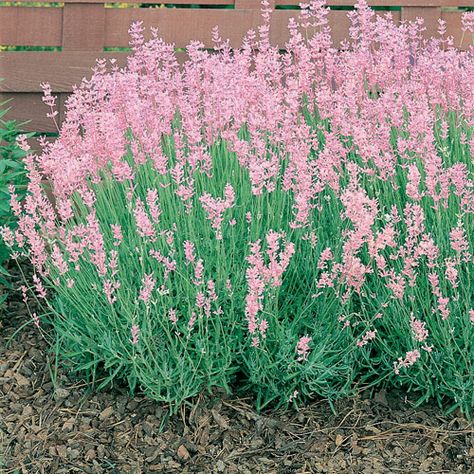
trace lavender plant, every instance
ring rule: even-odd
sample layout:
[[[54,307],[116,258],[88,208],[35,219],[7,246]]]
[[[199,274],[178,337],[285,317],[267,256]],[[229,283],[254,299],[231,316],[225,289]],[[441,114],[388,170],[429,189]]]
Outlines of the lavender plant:
[[[50,326],[63,362],[101,386],[120,380],[174,406],[204,389],[237,387],[254,393],[259,409],[268,404],[297,404],[316,395],[333,399],[353,393],[360,386],[396,385],[418,392],[420,402],[432,397],[470,413],[474,404],[473,361],[474,302],[473,289],[473,199],[474,50],[458,51],[440,23],[440,38],[423,40],[421,20],[396,26],[389,15],[376,17],[363,1],[350,16],[350,39],[338,50],[332,44],[325,3],[316,0],[303,7],[299,20],[291,20],[284,53],[269,43],[270,7],[263,1],[263,21],[258,33],[249,32],[240,49],[233,49],[213,30],[214,52],[193,41],[187,49],[188,61],[179,66],[173,48],[152,31],[152,39],[145,41],[139,22],[130,29],[132,53],[124,70],[99,60],[92,79],[83,83],[68,100],[66,118],[57,141],[43,144],[42,155],[28,155],[29,193],[22,207],[12,194],[12,205],[20,221],[15,233],[4,227],[1,234],[16,256],[26,253],[36,268],[34,293],[46,310],[34,320],[40,328]],[[54,205],[45,195],[40,182],[45,175],[52,185]],[[472,34],[472,13],[464,14],[464,33]],[[45,100],[54,115],[55,99],[46,85]]]

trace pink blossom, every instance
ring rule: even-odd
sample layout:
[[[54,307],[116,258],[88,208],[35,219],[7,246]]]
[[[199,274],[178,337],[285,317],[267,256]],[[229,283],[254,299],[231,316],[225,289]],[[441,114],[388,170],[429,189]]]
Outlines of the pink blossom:
[[[120,287],[120,283],[116,281],[113,281],[109,279],[105,279],[103,282],[103,291],[107,298],[108,302],[112,305],[117,299],[115,295],[114,294]]]
[[[141,237],[148,237],[152,240],[156,239],[155,238],[155,231],[152,223],[148,215],[145,210],[143,202],[139,199],[137,199],[136,204],[134,211],[134,215],[137,227],[137,231]]]
[[[15,242],[15,239],[13,231],[8,227],[7,226],[4,226],[0,227],[0,234],[6,246],[10,247],[14,247],[13,246]]]
[[[156,279],[154,278],[152,273],[148,274],[145,274],[142,280],[142,286],[139,293],[139,300],[143,301],[146,305],[148,305],[151,295],[156,284]]]
[[[131,330],[131,341],[132,345],[134,345],[138,344],[139,340],[140,333],[140,329],[138,325],[132,325]]]
[[[233,188],[230,184],[226,184],[224,192],[225,199],[218,198],[214,198],[208,193],[204,193],[199,199],[212,224],[212,228],[216,230],[216,240],[222,240],[221,228],[223,217],[223,213],[234,205],[235,197],[235,193]]]
[[[32,278],[35,285],[36,291],[38,298],[42,299],[46,298],[47,295],[41,280],[40,279],[35,273]]]
[[[406,352],[405,358],[400,357],[399,359],[398,357],[398,362],[394,362],[394,371],[397,375],[400,373],[400,369],[403,367],[404,368],[408,368],[414,364],[415,364],[418,359],[419,359],[421,355],[419,351],[417,350],[412,350],[414,351],[410,351]]]
[[[114,241],[114,246],[119,246],[123,239],[122,231],[121,230],[121,226],[117,224],[112,224],[111,227],[113,235]]]
[[[327,247],[326,249],[321,252],[320,258],[317,267],[319,269],[326,269],[327,267],[327,262],[331,261],[334,258],[332,253],[331,248]]]
[[[392,275],[391,281],[387,284],[387,287],[391,289],[393,292],[395,297],[399,299],[402,299],[405,293],[405,280],[402,276],[398,275]]]
[[[177,315],[177,314],[176,310],[171,308],[170,309],[168,313],[168,317],[171,322],[172,322],[175,326],[178,320]]]
[[[188,325],[188,329],[191,331],[195,323],[197,318],[196,313],[193,312],[190,319],[189,318]]]
[[[161,214],[161,210],[159,206],[158,198],[158,194],[156,189],[148,189],[146,197],[146,201],[154,224],[159,224],[159,218]]]
[[[292,394],[290,396],[288,400],[289,403],[290,401],[290,403],[295,399],[296,399],[299,393],[298,390],[294,390]]]
[[[361,340],[357,341],[357,345],[358,347],[362,347],[368,344],[371,340],[375,339],[377,331],[376,329],[372,331],[367,331],[363,336]]]
[[[309,343],[311,342],[312,338],[307,336],[302,336],[299,340],[296,346],[296,351],[299,357],[298,356],[298,361],[306,360],[308,356],[310,350]]]
[[[37,328],[40,328],[40,320],[36,312],[33,312],[32,314],[32,318],[34,323]]]
[[[464,229],[461,225],[457,227],[452,229],[449,234],[450,238],[451,248],[457,252],[459,258],[463,258],[464,261],[468,261],[470,259],[469,250],[469,244],[466,238]]]
[[[197,286],[203,284],[203,280],[204,266],[203,261],[204,260],[200,259],[196,262],[194,273],[194,284]]]
[[[445,320],[449,317],[450,313],[449,306],[448,308],[449,301],[450,301],[448,297],[444,297],[440,296],[438,298],[438,311],[439,311],[441,315],[443,320]]]
[[[195,259],[195,247],[193,243],[189,241],[185,240],[187,241],[184,241],[184,249],[186,261],[186,264],[194,263]]]
[[[449,258],[445,260],[446,269],[445,274],[446,278],[451,284],[453,288],[457,288],[458,286],[458,272],[456,268],[455,263],[453,259]]]
[[[412,314],[410,321],[410,325],[414,336],[417,341],[422,342],[426,340],[428,336],[428,331],[426,328],[426,323],[414,318]]]

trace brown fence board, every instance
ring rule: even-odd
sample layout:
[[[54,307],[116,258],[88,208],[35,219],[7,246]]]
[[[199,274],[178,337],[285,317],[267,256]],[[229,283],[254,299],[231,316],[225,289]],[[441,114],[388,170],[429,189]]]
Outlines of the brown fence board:
[[[61,46],[62,20],[63,9],[42,7],[35,8],[23,7],[0,7],[0,45],[33,46]]]
[[[97,4],[66,4],[64,7],[62,46],[63,51],[102,51],[104,46],[105,16],[105,9],[103,5]]]
[[[70,52],[27,52],[0,52],[0,77],[5,78],[0,83],[0,93],[25,92],[41,92],[40,82],[48,82],[54,92],[71,92],[73,84],[78,85],[83,77],[90,77],[97,57],[108,59],[117,58],[117,64],[120,68],[126,64],[127,52],[85,52],[74,51]],[[184,53],[177,53],[178,60],[184,60]]]
[[[39,84],[43,82],[49,82],[54,92],[70,92],[73,84],[79,84],[81,77],[91,76],[91,69],[94,65],[97,57],[110,58],[117,58],[118,64],[125,64],[127,52],[118,53],[76,52],[28,52],[8,52],[0,53],[0,77],[5,78],[0,83],[0,92],[37,92],[41,91]]]

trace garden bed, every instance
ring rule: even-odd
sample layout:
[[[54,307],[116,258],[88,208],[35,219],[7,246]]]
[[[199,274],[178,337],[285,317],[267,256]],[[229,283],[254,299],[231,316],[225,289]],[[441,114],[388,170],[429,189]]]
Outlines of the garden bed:
[[[167,407],[141,396],[129,397],[127,391],[115,389],[96,394],[87,393],[83,384],[70,378],[59,368],[54,384],[47,364],[48,348],[32,324],[10,339],[17,329],[30,318],[21,301],[10,299],[0,336],[0,438],[1,444],[0,471],[7,473],[139,473],[157,472],[170,473],[198,473],[223,472],[227,473],[390,472],[471,472],[474,468],[474,428],[458,412],[442,417],[438,406],[428,405],[416,409],[403,391],[377,392],[372,398],[366,393],[357,398],[336,403],[337,416],[333,414],[327,402],[319,400],[297,411],[255,412],[253,400],[235,398],[216,392],[211,396],[202,395],[184,404],[178,414],[169,417]]]
[[[5,261],[29,262],[31,281],[15,278],[0,340],[0,462],[7,472],[167,472],[473,472],[474,344],[474,233],[474,82],[474,49],[463,52],[455,48],[441,20],[437,38],[424,41],[422,20],[400,25],[389,15],[378,18],[363,0],[349,13],[350,41],[339,49],[331,42],[330,10],[319,0],[303,7],[299,19],[291,22],[284,50],[270,44],[271,6],[262,1],[262,26],[246,35],[241,48],[231,49],[216,29],[212,30],[213,52],[197,41],[190,44],[183,64],[173,45],[164,42],[153,29],[150,38],[140,21],[130,25],[131,56],[121,70],[114,61],[99,60],[93,74],[65,102],[66,113],[57,139],[50,143],[40,139],[40,153],[33,151],[26,137],[7,130],[5,173],[0,193],[11,198],[1,206],[7,218],[1,229],[0,266]],[[44,100],[54,120],[59,114],[52,86],[43,82]],[[463,32],[474,33],[474,12],[462,14]],[[0,267],[0,284],[7,284],[8,272]]]

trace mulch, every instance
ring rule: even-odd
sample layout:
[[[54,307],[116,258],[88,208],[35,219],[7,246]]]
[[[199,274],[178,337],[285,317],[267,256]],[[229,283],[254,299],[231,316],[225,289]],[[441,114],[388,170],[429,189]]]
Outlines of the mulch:
[[[0,473],[115,473],[246,473],[429,473],[474,472],[474,428],[459,412],[443,417],[439,408],[431,405],[415,408],[406,394],[400,391],[379,391],[372,397],[363,394],[357,398],[336,403],[336,415],[326,401],[317,401],[299,410],[256,412],[251,399],[229,397],[222,393],[203,394],[183,405],[177,414],[170,416],[167,407],[139,395],[132,397],[119,389],[98,393],[89,393],[85,386],[48,362],[48,347],[32,323],[12,338],[17,329],[29,318],[21,301],[12,299],[0,319]]]

